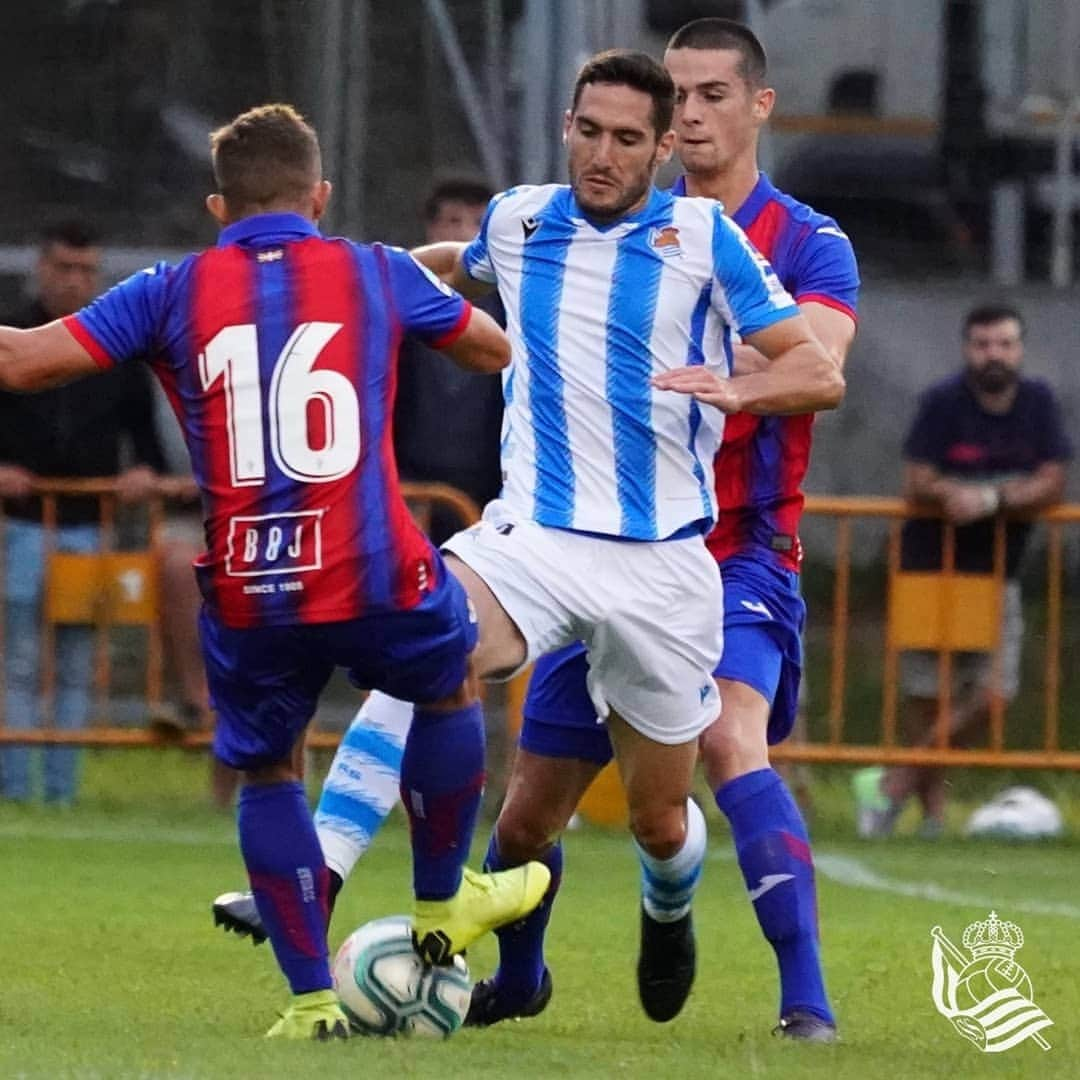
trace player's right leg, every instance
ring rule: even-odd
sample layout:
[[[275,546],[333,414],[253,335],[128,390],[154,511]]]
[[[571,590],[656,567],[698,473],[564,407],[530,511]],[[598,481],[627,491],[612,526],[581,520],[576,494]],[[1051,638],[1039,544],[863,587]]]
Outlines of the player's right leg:
[[[552,874],[551,884],[541,904],[526,919],[495,932],[499,942],[499,963],[495,976],[477,982],[465,1023],[470,1026],[488,1026],[506,1019],[538,1015],[546,1006],[552,993],[552,980],[544,956],[545,932],[561,880],[562,860],[560,837],[587,788],[613,754],[606,729],[599,724],[586,690],[587,663],[583,646],[575,646],[541,658],[534,669],[524,707],[523,724],[505,798],[489,844],[485,865],[489,869],[512,867],[533,859],[545,862]]]
[[[334,666],[295,626],[236,630],[226,627],[205,609],[200,616],[200,631],[210,690],[219,716],[214,737],[215,757],[245,774],[237,812],[240,846],[259,914],[293,997],[287,1010],[266,1034],[274,1037],[327,1039],[348,1037],[348,1024],[332,990],[326,929],[328,874],[300,779],[293,763],[292,748],[314,713],[319,695]]]
[[[469,661],[478,639],[477,612],[485,612],[490,633],[499,634],[523,655],[525,646],[520,634],[479,577],[472,584],[477,596],[472,600],[459,580],[442,570],[437,587],[417,608],[382,621],[381,664],[352,671],[354,682],[381,687],[393,695],[418,701],[401,760],[401,797],[410,821],[415,899],[414,935],[420,955],[432,963],[446,963],[484,933],[528,914],[540,902],[551,878],[547,867],[534,862],[502,873],[475,874],[465,868],[484,786],[484,729],[477,679]]]

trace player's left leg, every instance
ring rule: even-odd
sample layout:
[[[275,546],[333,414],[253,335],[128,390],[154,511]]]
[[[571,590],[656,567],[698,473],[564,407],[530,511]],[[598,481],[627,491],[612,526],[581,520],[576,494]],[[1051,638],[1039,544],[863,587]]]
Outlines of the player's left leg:
[[[717,804],[730,823],[739,863],[761,930],[776,954],[781,983],[779,1032],[788,1037],[825,1041],[835,1037],[835,1023],[825,990],[819,952],[816,886],[807,830],[798,806],[779,774],[770,767],[768,745],[790,733],[796,711],[802,603],[795,587],[785,601],[783,586],[762,595],[768,580],[753,582],[756,609],[744,606],[746,578],[737,571],[729,575],[725,566],[725,651],[716,675],[723,713],[702,735],[701,746],[706,775]]]
[[[405,744],[413,719],[414,704],[373,690],[356,713],[340,743],[325,778],[315,816],[315,827],[329,872],[329,911],[331,915],[340,889],[370,845],[399,796],[402,758]],[[267,938],[251,891],[234,891],[219,895],[212,904],[214,923],[241,936],[250,936],[257,946]]]
[[[287,1010],[267,1034],[277,1038],[346,1038],[349,1028],[332,990],[327,939],[328,874],[291,750],[315,711],[318,697],[330,676],[334,663],[309,644],[298,627],[231,630],[204,609],[200,617],[200,631],[210,688],[218,713],[213,752],[222,762],[245,773],[236,813],[240,846],[259,914],[293,997]]]
[[[700,808],[690,798],[699,737],[720,708],[712,674],[723,647],[723,626],[717,614],[722,605],[723,588],[716,562],[698,539],[672,540],[653,544],[610,545],[605,557],[631,586],[608,599],[604,617],[592,626],[586,640],[589,650],[588,692],[598,712],[604,715],[628,802],[630,823],[642,869],[641,938],[637,969],[639,998],[648,1017],[660,1023],[678,1015],[691,990],[697,965],[691,905],[704,862],[707,829]]]
[[[660,744],[637,730],[612,711],[607,719],[608,727],[629,806],[630,826],[641,865],[640,945],[637,970],[639,996],[644,1011],[653,1021],[666,1022],[678,1015],[689,994],[696,972],[696,950],[692,918],[692,902],[703,867],[706,845],[706,827],[702,811],[689,796],[697,754],[696,739],[678,744]]]

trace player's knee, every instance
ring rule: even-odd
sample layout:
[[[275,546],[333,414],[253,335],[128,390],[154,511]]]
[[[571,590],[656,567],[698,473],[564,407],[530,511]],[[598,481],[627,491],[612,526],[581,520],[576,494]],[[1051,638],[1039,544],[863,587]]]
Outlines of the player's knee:
[[[251,785],[266,785],[280,783],[296,782],[300,780],[300,776],[290,759],[269,765],[244,770],[244,783]]]
[[[700,737],[700,751],[709,782],[713,786],[754,770],[769,767],[767,736],[768,711],[757,708],[744,708],[730,692],[724,695],[724,709],[722,714]]]
[[[519,865],[542,856],[558,839],[562,831],[562,826],[553,820],[518,812],[508,802],[500,814],[496,827],[496,841],[500,857],[504,865]]]
[[[673,805],[666,805],[631,807],[630,816],[630,829],[640,847],[653,857],[662,860],[671,858],[681,850],[685,843],[686,833],[685,799]]]

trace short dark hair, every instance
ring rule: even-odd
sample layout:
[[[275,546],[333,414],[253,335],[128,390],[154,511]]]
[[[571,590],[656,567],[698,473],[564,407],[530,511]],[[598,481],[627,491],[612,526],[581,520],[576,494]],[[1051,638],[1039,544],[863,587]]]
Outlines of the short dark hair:
[[[764,86],[767,76],[767,60],[765,51],[759,40],[749,27],[739,22],[723,18],[702,18],[689,22],[675,31],[665,47],[669,50],[688,49],[735,51],[741,55],[737,70],[741,78],[750,86],[759,87]]]
[[[593,55],[580,69],[574,87],[571,111],[576,111],[584,86],[594,84],[625,85],[649,95],[653,102],[652,121],[658,139],[670,129],[674,109],[675,89],[671,77],[663,66],[646,53],[623,49],[612,49]]]
[[[444,202],[460,202],[470,206],[486,205],[494,195],[494,191],[488,183],[479,177],[463,176],[448,176],[436,182],[429,191],[424,201],[422,212],[425,221],[432,222],[437,218]]]
[[[214,175],[219,191],[233,211],[256,208],[299,199],[321,178],[321,155],[317,136],[313,128],[295,108],[286,104],[267,104],[248,110],[211,134],[210,141]]]
[[[1022,337],[1025,330],[1025,324],[1022,316],[1016,308],[1009,304],[1001,302],[989,302],[978,305],[967,312],[963,322],[963,337],[966,338],[973,326],[984,326],[1008,320],[1014,320],[1018,323]]]
[[[78,249],[98,247],[101,242],[101,233],[89,223],[76,219],[67,219],[47,224],[41,231],[39,237],[39,250],[44,251],[56,244]]]

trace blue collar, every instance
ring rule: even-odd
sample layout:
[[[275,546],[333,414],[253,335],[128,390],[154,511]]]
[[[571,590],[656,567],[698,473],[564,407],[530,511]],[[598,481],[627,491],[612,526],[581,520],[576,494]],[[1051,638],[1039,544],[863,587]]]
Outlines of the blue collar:
[[[320,235],[317,225],[299,214],[290,212],[275,212],[259,214],[244,218],[227,226],[220,231],[216,246],[249,243],[253,241],[282,242]]]
[[[765,173],[759,171],[757,182],[745,200],[731,216],[738,225],[745,230],[757,217],[766,204],[773,196],[776,190]],[[672,195],[682,197],[687,196],[686,177],[684,173],[678,177],[670,189]]]

